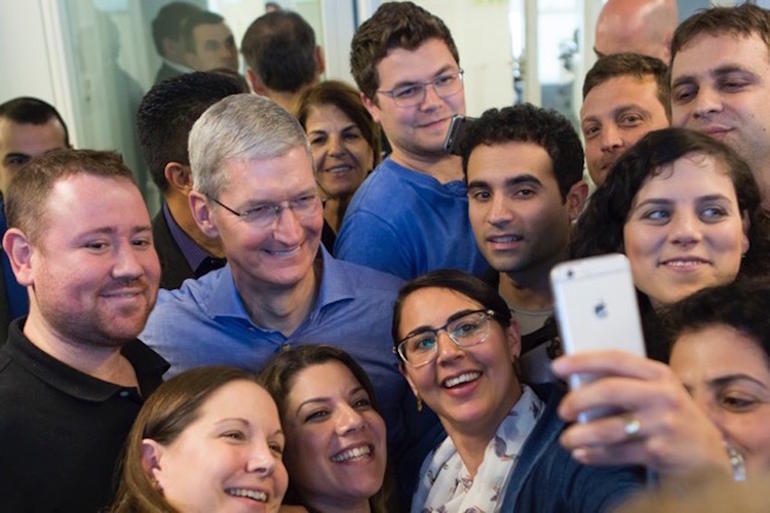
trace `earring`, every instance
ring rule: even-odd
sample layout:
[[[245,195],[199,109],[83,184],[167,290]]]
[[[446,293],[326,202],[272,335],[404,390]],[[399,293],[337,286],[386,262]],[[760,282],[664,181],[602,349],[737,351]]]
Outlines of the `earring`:
[[[418,412],[421,412],[423,409],[423,405],[421,397],[418,395],[416,395],[417,409]]]

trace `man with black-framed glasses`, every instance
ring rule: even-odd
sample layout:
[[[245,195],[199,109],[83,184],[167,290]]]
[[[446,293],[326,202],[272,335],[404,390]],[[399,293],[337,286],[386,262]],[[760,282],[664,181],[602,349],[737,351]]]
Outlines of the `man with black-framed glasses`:
[[[339,258],[388,272],[409,279],[438,268],[456,268],[482,276],[488,265],[475,245],[467,214],[467,200],[460,159],[444,152],[443,145],[453,115],[465,115],[463,76],[456,47],[448,29],[439,18],[410,2],[388,2],[381,5],[372,17],[360,26],[352,42],[351,67],[365,106],[376,122],[380,124],[394,151],[375,170],[355,194],[347,211],[335,244],[335,254]]]
[[[291,114],[267,97],[243,94],[228,96],[208,108],[194,124],[189,136],[189,161],[192,172],[193,189],[189,194],[191,212],[200,230],[209,237],[220,239],[228,264],[195,280],[186,280],[177,291],[162,290],[141,339],[165,357],[171,365],[170,375],[203,365],[226,364],[257,372],[276,353],[293,346],[324,343],[334,345],[350,353],[364,368],[372,380],[388,427],[389,445],[395,455],[404,450],[409,438],[421,436],[421,430],[405,428],[404,411],[416,411],[415,402],[398,370],[390,336],[392,306],[401,280],[390,275],[334,258],[319,245],[324,213],[314,178],[311,153],[303,128]]]

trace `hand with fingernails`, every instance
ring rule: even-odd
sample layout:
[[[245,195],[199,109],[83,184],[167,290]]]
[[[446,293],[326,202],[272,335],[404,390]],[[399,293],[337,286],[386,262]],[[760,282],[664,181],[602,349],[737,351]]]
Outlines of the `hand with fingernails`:
[[[560,442],[579,461],[586,464],[607,465],[637,464],[646,466],[665,476],[680,476],[715,467],[731,472],[730,462],[725,449],[725,439],[719,429],[698,407],[679,380],[665,364],[619,351],[593,351],[562,357],[552,363],[554,374],[564,379],[575,373],[592,373],[602,377],[568,393],[561,402],[558,413],[566,422],[575,422],[580,412],[598,407],[611,409],[620,413],[571,425],[561,435]]]

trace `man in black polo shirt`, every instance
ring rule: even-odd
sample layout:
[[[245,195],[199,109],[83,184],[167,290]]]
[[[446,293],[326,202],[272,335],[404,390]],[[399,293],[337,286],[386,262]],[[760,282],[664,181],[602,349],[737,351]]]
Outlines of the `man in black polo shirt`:
[[[95,512],[111,501],[116,462],[128,431],[146,395],[159,385],[167,362],[135,338],[142,329],[156,298],[160,271],[153,245],[149,215],[130,172],[116,154],[83,150],[57,150],[32,160],[12,181],[5,198],[9,227],[2,242],[18,281],[27,288],[30,300],[30,314],[11,323],[7,342],[0,349],[0,512]]]

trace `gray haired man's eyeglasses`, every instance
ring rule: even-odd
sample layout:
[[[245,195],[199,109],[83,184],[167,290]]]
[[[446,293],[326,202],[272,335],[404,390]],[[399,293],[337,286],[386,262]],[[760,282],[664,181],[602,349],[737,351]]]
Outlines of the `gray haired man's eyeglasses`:
[[[246,222],[256,227],[265,228],[272,226],[276,222],[280,215],[281,211],[288,208],[300,219],[310,218],[317,214],[322,204],[318,193],[310,193],[279,203],[265,203],[254,206],[244,211],[238,211],[226,205],[213,197],[209,197],[209,199],[229,212],[239,217]]]

